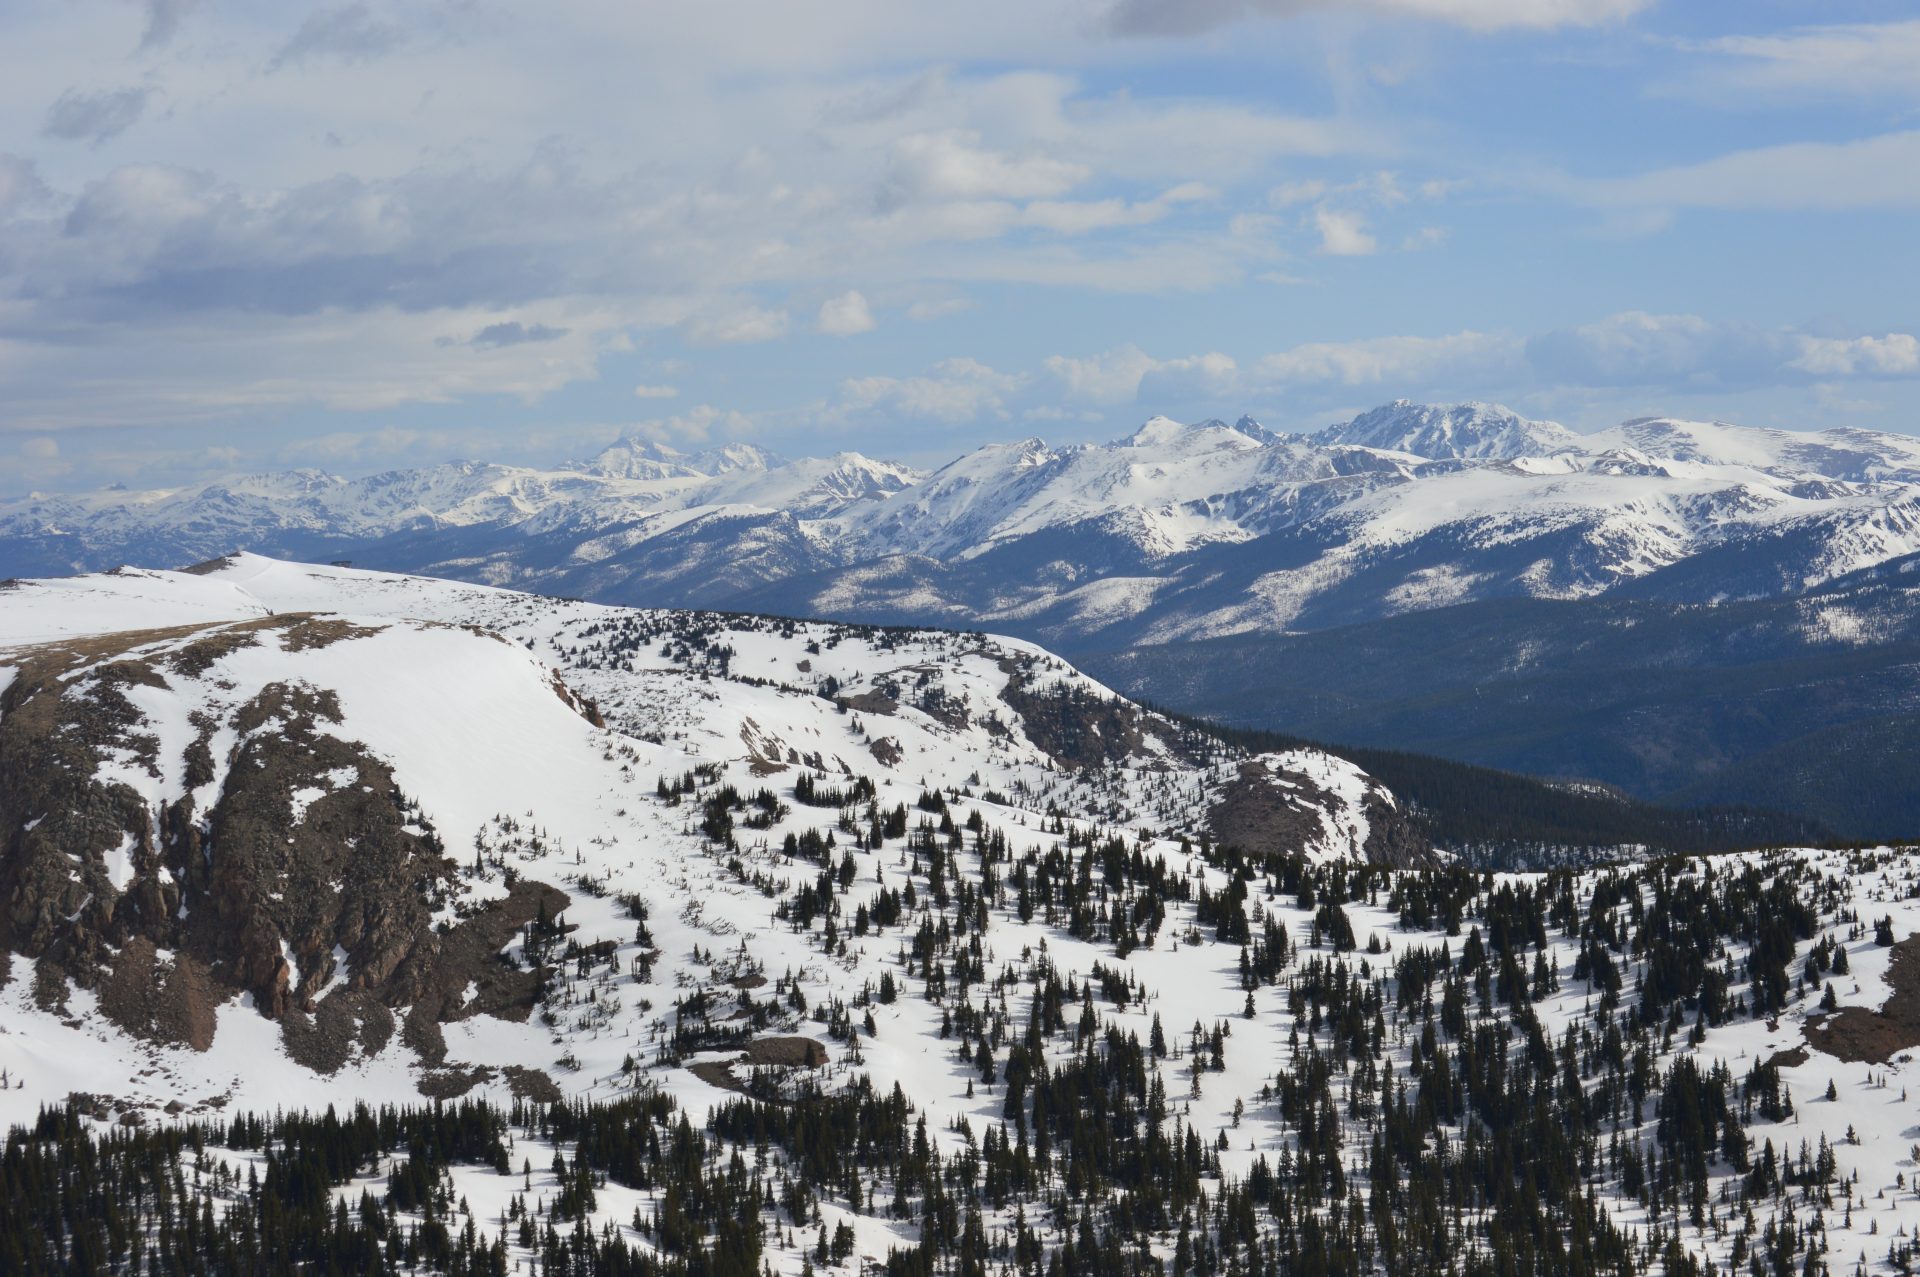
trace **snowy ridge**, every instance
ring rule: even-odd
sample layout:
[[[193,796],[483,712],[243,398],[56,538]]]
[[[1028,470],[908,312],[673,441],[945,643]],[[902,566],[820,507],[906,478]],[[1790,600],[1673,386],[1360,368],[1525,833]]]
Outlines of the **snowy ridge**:
[[[606,608],[423,578],[298,565],[243,554],[197,573],[135,572],[17,583],[0,594],[0,672],[61,652],[65,696],[91,698],[107,671],[138,661],[155,672],[125,686],[132,709],[98,774],[146,818],[106,858],[113,891],[133,897],[127,845],[140,844],[139,874],[179,893],[182,925],[205,908],[168,865],[166,814],[190,796],[211,846],[221,847],[219,800],[249,734],[245,709],[279,686],[305,687],[338,707],[337,735],[387,767],[414,816],[460,862],[485,843],[514,872],[463,873],[435,908],[448,921],[505,898],[514,874],[567,892],[569,921],[586,929],[631,934],[613,897],[646,895],[664,949],[749,939],[765,968],[803,970],[824,989],[858,990],[861,967],[822,966],[802,937],[766,927],[765,902],[726,867],[731,856],[783,877],[782,836],[832,827],[838,813],[795,801],[800,776],[830,787],[869,777],[878,808],[913,807],[929,789],[973,793],[947,806],[957,822],[977,812],[1018,841],[1054,846],[1071,830],[1110,830],[1154,854],[1184,856],[1182,838],[1199,839],[1242,760],[1196,758],[1177,736],[1037,647],[1015,640]],[[119,1094],[137,1104],[221,1102],[250,1107],[414,1094],[422,1066],[400,1047],[352,1055],[332,1073],[257,1065],[284,1052],[256,1009],[263,995],[237,992],[219,1006],[209,1049],[136,1042],[99,1011],[99,991],[82,978],[67,986],[65,1014],[38,1005],[32,980],[15,980],[0,998],[0,1065],[11,1078],[0,1120],[18,1122],[70,1090]],[[1349,764],[1309,750],[1268,757],[1276,793],[1305,816],[1294,849],[1314,861],[1360,856],[1392,797]],[[483,1016],[444,1025],[450,1060],[513,1060],[591,1093],[635,1041],[657,1031],[658,1015],[630,1010],[582,1026],[616,1055],[573,1074],[554,1060],[586,1053],[579,1036]],[[737,850],[716,848],[683,802],[662,803],[655,784],[700,769],[702,787],[782,794],[783,815],[741,833]],[[291,1004],[324,1002],[332,940],[295,931],[283,985]],[[354,766],[334,766],[289,789],[289,833],[325,816],[327,795],[356,784]],[[1108,734],[1112,748],[1080,759],[1055,753],[1079,731],[1029,726],[1016,705],[1075,706],[1089,735]],[[115,917],[116,903],[77,879],[68,906]],[[154,1081],[128,1092],[124,1077],[129,1052],[156,1062]],[[898,844],[862,858],[884,875],[903,857]],[[195,739],[210,743],[208,770],[194,772]]]

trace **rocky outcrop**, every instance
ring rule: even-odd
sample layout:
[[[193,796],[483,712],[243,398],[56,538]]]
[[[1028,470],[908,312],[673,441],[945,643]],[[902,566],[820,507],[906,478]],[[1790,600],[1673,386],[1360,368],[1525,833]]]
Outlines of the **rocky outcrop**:
[[[1069,683],[1039,684],[1029,663],[1007,658],[1001,664],[1010,677],[1000,697],[1019,717],[1028,740],[1068,770],[1096,769],[1140,755],[1147,733],[1146,717],[1138,707],[1116,698],[1100,696],[1079,685]]]
[[[1302,855],[1317,848],[1401,869],[1434,864],[1433,848],[1424,831],[1371,782],[1360,804],[1367,832],[1357,847],[1332,846],[1338,837],[1330,814],[1346,802],[1306,773],[1285,766],[1273,755],[1244,760],[1208,813],[1209,832],[1219,844],[1255,854]]]
[[[341,708],[332,692],[297,682],[272,682],[241,702],[208,698],[188,718],[194,735],[176,757],[165,757],[135,699],[202,676],[222,657],[257,641],[268,628],[285,651],[311,650],[369,632],[337,619],[294,615],[205,629],[122,634],[29,649],[0,698],[0,951],[34,959],[35,997],[44,1006],[61,1007],[69,984],[96,992],[101,1014],[131,1036],[204,1050],[213,1043],[218,1006],[246,993],[259,1013],[278,1022],[290,1056],[324,1073],[383,1049],[398,1030],[432,1064],[445,1057],[439,1023],[480,1013],[524,1020],[540,995],[542,973],[518,968],[499,953],[530,920],[562,912],[568,897],[546,884],[519,879],[504,898],[471,907],[450,927],[434,920],[453,901],[456,869],[429,823],[400,790],[389,766],[341,730]],[[131,770],[180,776],[179,796],[155,811],[122,779]]]
[[[1330,834],[1323,810],[1335,800],[1333,795],[1302,774],[1278,773],[1267,760],[1253,759],[1242,762],[1234,779],[1227,784],[1209,813],[1209,830],[1217,843],[1256,855],[1300,855]]]
[[[1362,848],[1365,859],[1371,863],[1402,869],[1434,866],[1437,860],[1431,840],[1423,826],[1379,791],[1370,791],[1362,805],[1370,830]]]

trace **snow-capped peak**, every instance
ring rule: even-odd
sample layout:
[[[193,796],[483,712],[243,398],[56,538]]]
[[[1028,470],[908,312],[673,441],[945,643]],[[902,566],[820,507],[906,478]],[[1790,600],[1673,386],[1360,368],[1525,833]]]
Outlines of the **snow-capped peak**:
[[[577,467],[587,472],[612,478],[652,480],[718,477],[743,472],[763,472],[780,464],[779,459],[766,450],[750,444],[731,443],[696,454],[688,454],[657,441],[628,435]]]
[[[1278,438],[1250,417],[1243,416],[1231,426],[1215,418],[1188,424],[1163,415],[1155,415],[1128,436],[1118,441],[1112,446],[1137,449],[1189,446],[1197,442],[1205,446],[1241,448],[1266,445]]]
[[[1579,437],[1554,422],[1526,420],[1503,406],[1476,402],[1447,405],[1428,405],[1400,399],[1312,435],[1313,442],[1324,445],[1343,444],[1400,452],[1431,459],[1513,460],[1522,457],[1544,456],[1579,447]]]
[[[702,473],[716,477],[739,472],[764,472],[782,464],[782,459],[772,452],[751,444],[732,442],[694,455],[691,459],[693,466]]]

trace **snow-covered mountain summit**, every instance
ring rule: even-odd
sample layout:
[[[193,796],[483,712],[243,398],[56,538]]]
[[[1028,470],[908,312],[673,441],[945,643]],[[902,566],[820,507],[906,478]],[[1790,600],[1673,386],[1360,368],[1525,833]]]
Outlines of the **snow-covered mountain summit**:
[[[618,441],[575,468],[606,477],[628,479],[668,479],[711,478],[742,472],[765,472],[781,464],[781,459],[766,450],[750,444],[732,443],[710,450],[692,454],[684,453],[660,442],[636,436],[629,436]]]
[[[1408,454],[1429,459],[1510,460],[1580,450],[1581,437],[1553,422],[1527,420],[1497,404],[1424,405],[1401,399],[1314,434],[1313,441],[1325,445],[1352,445]]]

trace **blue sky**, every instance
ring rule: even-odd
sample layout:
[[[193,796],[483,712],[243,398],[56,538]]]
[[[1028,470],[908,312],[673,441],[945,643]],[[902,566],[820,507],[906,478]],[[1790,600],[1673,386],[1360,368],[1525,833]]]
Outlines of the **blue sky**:
[[[1894,3],[1689,5],[1631,0],[988,0],[970,7],[882,2],[447,3],[262,6],[206,0],[0,2],[0,491],[193,481],[230,470],[312,465],[347,473],[467,456],[550,464],[633,432],[685,447],[739,437],[790,455],[851,449],[928,464],[990,438],[1115,438],[1147,416],[1254,416],[1279,429],[1315,427],[1390,398],[1491,399],[1583,429],[1649,413],[1912,431],[1919,423],[1920,17]]]

